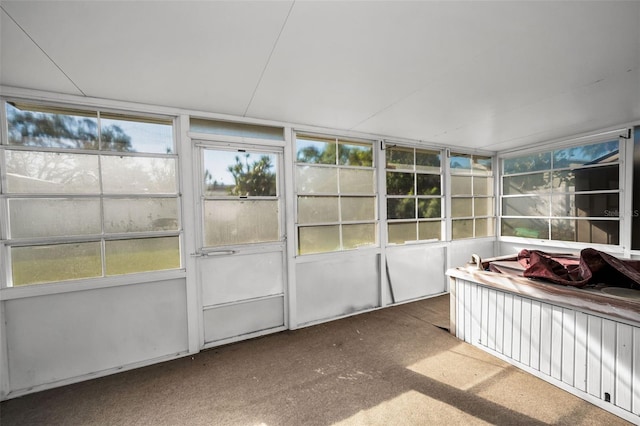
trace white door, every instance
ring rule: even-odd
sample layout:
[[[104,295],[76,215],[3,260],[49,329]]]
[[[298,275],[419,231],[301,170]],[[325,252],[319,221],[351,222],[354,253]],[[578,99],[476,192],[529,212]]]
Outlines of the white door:
[[[199,248],[196,252],[203,313],[204,346],[211,346],[285,329],[285,246],[281,173],[282,161],[282,148],[276,147],[219,145],[204,142],[195,144],[199,165],[195,171],[199,194],[200,229],[198,242]]]

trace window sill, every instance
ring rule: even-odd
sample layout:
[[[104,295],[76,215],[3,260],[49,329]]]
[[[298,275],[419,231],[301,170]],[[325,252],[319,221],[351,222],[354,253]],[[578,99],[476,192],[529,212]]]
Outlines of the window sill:
[[[0,301],[57,294],[98,289],[132,285],[157,281],[163,281],[186,278],[186,272],[183,268],[174,270],[158,271],[101,278],[77,280],[65,282],[48,283],[27,285],[16,287],[0,288]]]

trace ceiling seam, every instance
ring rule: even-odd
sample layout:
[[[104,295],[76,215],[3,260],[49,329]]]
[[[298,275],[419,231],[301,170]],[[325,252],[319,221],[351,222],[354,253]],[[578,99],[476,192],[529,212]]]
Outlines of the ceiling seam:
[[[65,72],[56,62],[29,34],[11,15],[1,4],[0,8],[14,23],[31,41],[49,60],[65,77],[83,96],[87,96],[83,90],[73,81],[70,76],[65,73]]]
[[[296,1],[294,0],[291,5],[283,23],[270,52],[256,85],[252,93],[251,97],[243,114],[243,117],[247,117],[246,116],[255,96],[264,76],[269,65],[278,43],[290,16]]]

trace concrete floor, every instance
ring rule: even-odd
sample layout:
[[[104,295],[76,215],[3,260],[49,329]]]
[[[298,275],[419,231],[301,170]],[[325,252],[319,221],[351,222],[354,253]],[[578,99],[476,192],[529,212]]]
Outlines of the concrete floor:
[[[448,327],[449,297],[445,295],[293,331],[289,331],[204,351],[193,356],[6,401],[0,404],[1,425],[389,425],[490,424],[513,425],[624,425],[625,421],[457,339],[440,327]]]

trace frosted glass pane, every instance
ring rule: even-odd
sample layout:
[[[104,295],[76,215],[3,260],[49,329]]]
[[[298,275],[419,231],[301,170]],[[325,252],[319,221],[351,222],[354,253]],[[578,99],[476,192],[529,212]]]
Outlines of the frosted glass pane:
[[[278,200],[217,200],[215,201],[205,201],[204,212],[204,240],[206,247],[275,241],[280,241],[278,206]]]
[[[337,168],[327,167],[299,166],[297,168],[297,189],[298,193],[306,194],[315,193],[324,193],[337,194],[338,189],[337,180]]]
[[[99,194],[100,190],[99,177],[98,156],[94,155],[72,154],[7,150],[6,153],[7,193],[49,193],[72,194]]]
[[[18,247],[11,247],[11,262],[13,277],[13,285],[17,286],[31,284],[71,280],[85,278],[98,277],[102,275],[101,247],[100,242],[91,242],[87,243],[78,243],[42,246]]]
[[[551,185],[551,180],[550,173],[537,173],[520,176],[506,177],[503,178],[503,193],[506,195],[510,195],[534,193],[545,193],[550,191]]]
[[[472,238],[473,236],[473,219],[468,220],[452,220],[452,239]]]
[[[411,195],[415,194],[415,183],[414,179],[415,175],[414,173],[390,172],[386,172],[386,190],[388,195]]]
[[[12,238],[46,237],[97,234],[101,234],[100,200],[96,198],[84,199],[46,199],[37,198],[33,199],[9,199],[10,230]]]
[[[408,198],[392,199],[388,198],[387,201],[387,219],[413,219],[416,217],[415,204],[415,198]]]
[[[411,222],[407,223],[388,223],[388,242],[396,244],[403,244],[407,241],[413,241],[417,240],[417,228],[415,222]]]
[[[419,240],[427,240],[434,239],[441,240],[442,222],[438,221],[428,221],[426,222],[419,222],[418,225]]]
[[[481,177],[475,176],[473,179],[473,195],[493,195],[493,177]]]
[[[340,193],[345,194],[374,194],[374,174],[373,170],[342,169],[339,170],[340,184]]]
[[[441,182],[440,175],[424,174],[416,174],[417,194],[420,195],[441,195]]]
[[[484,219],[475,219],[475,237],[479,237],[494,236],[495,234],[495,219],[491,218]]]
[[[549,227],[548,221],[541,219],[517,218],[503,218],[501,221],[501,236],[512,236],[528,238],[532,238],[549,239],[548,225]]]
[[[173,128],[171,122],[149,122],[142,120],[136,120],[121,118],[116,116],[110,117],[103,114],[100,120],[101,124],[100,145],[101,150],[128,152],[136,152],[169,154],[174,152],[173,135]]]
[[[302,196],[298,198],[298,223],[301,224],[323,223],[330,222],[337,222],[339,219],[339,212],[338,197],[316,197]]]
[[[494,214],[494,198],[474,198],[474,216],[490,216]]]
[[[343,225],[343,249],[352,249],[360,247],[373,246],[376,242],[376,228],[375,224],[358,224],[356,225]]]
[[[106,241],[106,275],[116,275],[159,270],[176,269],[180,268],[179,237],[163,237],[161,238],[154,238],[108,241]]]
[[[116,156],[101,156],[102,165],[103,187],[104,193],[111,194],[144,194],[149,193],[172,194],[177,192],[175,158],[155,158]]]
[[[104,199],[104,224],[106,233],[139,232],[169,230],[178,230],[178,200],[175,198],[126,199]]]
[[[413,148],[391,147],[387,147],[385,151],[386,153],[386,168],[389,169],[414,170],[414,152]]]
[[[375,197],[341,197],[340,201],[341,203],[341,212],[343,221],[368,221],[375,220]]]
[[[472,180],[471,176],[451,176],[451,195],[472,195]]]
[[[204,153],[204,175],[205,195],[210,196],[277,196],[277,180],[276,176],[277,164],[277,155],[265,153],[228,151],[206,149]]]
[[[365,143],[346,141],[338,141],[339,164],[342,165],[370,167],[373,165],[373,149],[371,143]]]
[[[326,252],[330,252],[340,250],[339,226],[336,225],[332,226],[298,227],[298,232],[299,254],[305,254]]]
[[[58,108],[37,108],[40,112],[26,105],[13,105],[7,102],[6,106],[9,144],[13,145],[43,147],[73,149],[97,149],[98,142],[97,113],[68,110]]]
[[[452,217],[468,217],[473,216],[473,212],[472,208],[473,202],[473,198],[452,198],[451,203],[452,201]]]
[[[503,198],[502,214],[506,216],[547,216],[550,214],[549,203],[549,196],[529,196],[527,197],[523,197]]]
[[[418,218],[439,218],[442,216],[441,205],[441,198],[431,198],[427,199],[418,199]]]

